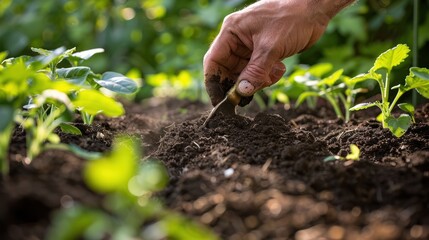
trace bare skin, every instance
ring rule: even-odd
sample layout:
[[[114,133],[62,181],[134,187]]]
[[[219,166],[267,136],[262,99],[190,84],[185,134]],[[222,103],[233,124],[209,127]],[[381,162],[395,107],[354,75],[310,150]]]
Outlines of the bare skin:
[[[303,51],[313,45],[323,34],[331,18],[343,8],[352,3],[354,0],[261,0],[241,10],[228,15],[224,20],[221,30],[204,57],[204,72],[206,89],[214,106],[221,101],[230,87],[238,81],[238,92],[243,96],[251,96],[257,91],[275,83],[282,77],[286,70],[282,60],[295,54]],[[244,102],[239,105],[247,104]]]

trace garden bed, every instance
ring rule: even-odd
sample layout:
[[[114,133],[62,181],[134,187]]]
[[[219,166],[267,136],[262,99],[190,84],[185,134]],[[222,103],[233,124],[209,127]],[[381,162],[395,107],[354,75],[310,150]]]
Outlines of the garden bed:
[[[114,136],[118,134],[137,135],[141,140],[146,156],[160,160],[166,165],[170,176],[169,186],[157,196],[169,207],[207,226],[223,239],[427,239],[429,235],[429,124],[429,105],[423,105],[416,110],[416,122],[401,139],[395,137],[371,116],[360,116],[347,123],[335,119],[334,114],[322,106],[315,111],[302,108],[286,110],[279,105],[258,113],[247,110],[235,118],[217,118],[206,128],[201,128],[210,108],[206,105],[184,101],[154,99],[142,105],[126,104],[127,115],[114,119],[98,118],[90,128],[77,121],[75,126],[82,130],[83,136],[60,134],[64,143],[74,143],[85,149],[93,151],[105,151],[109,149]],[[81,176],[84,160],[66,151],[52,150],[45,151],[29,165],[25,164],[25,135],[19,128],[14,132],[9,155],[11,166],[9,177],[2,180],[0,194],[0,232],[6,235],[0,239],[42,239],[52,219],[52,212],[73,202],[77,202],[96,207],[101,205],[102,196],[94,193],[85,186]],[[325,157],[332,155],[346,156],[351,144],[356,144],[361,150],[360,161],[324,161]]]

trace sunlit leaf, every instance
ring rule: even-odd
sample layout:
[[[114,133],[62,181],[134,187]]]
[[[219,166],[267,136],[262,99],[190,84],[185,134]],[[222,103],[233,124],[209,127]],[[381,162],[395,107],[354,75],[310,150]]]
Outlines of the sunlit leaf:
[[[398,65],[404,61],[408,56],[408,54],[410,50],[408,46],[404,44],[399,44],[396,46],[386,51],[379,55],[379,56],[376,60],[372,69],[370,70],[374,72],[380,69],[385,69],[389,72],[390,72],[392,68]]]
[[[360,158],[360,150],[357,145],[353,144],[351,144],[350,147],[350,152],[345,158],[348,160],[359,160]]]
[[[415,88],[420,94],[426,98],[429,98],[429,69],[425,68],[412,67],[411,69],[410,67],[410,74],[405,78],[406,83],[405,88],[407,89],[411,89]]]
[[[95,115],[99,113],[102,113],[107,116],[112,117],[117,117],[123,115],[125,111],[123,107],[120,103],[113,99],[104,95],[98,91],[94,90],[82,90],[77,93],[76,98],[72,102],[76,108],[80,108],[80,110],[85,112],[91,115]]]
[[[355,83],[355,84],[361,82],[368,80],[372,80],[379,81],[382,79],[382,75],[375,72],[367,72],[369,73],[361,74],[360,74],[350,79],[349,81]]]
[[[325,84],[329,86],[333,86],[340,78],[343,72],[343,69],[339,69],[329,76],[323,79],[319,82],[319,85]]]
[[[91,49],[83,51],[73,53],[71,56],[74,57],[85,60],[87,60],[93,56],[94,55],[98,53],[100,53],[104,52],[104,49],[102,48],[93,48],[95,49]]]
[[[316,77],[318,78],[322,78],[322,76],[326,74],[332,70],[333,66],[331,63],[321,63],[311,66],[308,70],[308,71],[311,75]]]
[[[94,190],[101,193],[109,193],[119,191],[128,191],[128,183],[132,177],[136,174],[137,166],[137,162],[140,157],[137,142],[131,138],[120,137],[115,139],[112,152],[103,156],[100,158],[92,160],[88,163],[84,170],[84,178],[86,183]]]

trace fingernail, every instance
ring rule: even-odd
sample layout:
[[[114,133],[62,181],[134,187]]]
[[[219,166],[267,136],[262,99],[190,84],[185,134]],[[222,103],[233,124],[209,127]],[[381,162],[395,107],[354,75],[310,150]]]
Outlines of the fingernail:
[[[239,93],[245,96],[249,96],[253,94],[254,92],[255,87],[248,81],[247,80],[243,80],[239,83],[238,88]]]

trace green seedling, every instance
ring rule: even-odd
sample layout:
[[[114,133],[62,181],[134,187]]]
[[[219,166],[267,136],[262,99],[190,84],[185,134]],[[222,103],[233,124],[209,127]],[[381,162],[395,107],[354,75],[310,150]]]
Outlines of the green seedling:
[[[350,120],[350,108],[354,103],[356,94],[357,94],[366,90],[361,88],[355,89],[355,83],[348,77],[343,75],[343,69],[339,69],[327,77],[321,79],[321,76],[330,71],[333,67],[329,64],[321,64],[305,73],[304,76],[300,76],[299,80],[307,86],[307,90],[301,93],[297,99],[296,103],[296,107],[300,106],[305,100],[310,107],[315,107],[316,98],[319,97],[325,99],[333,108],[338,118],[343,119],[347,122]]]
[[[357,145],[353,144],[351,144],[350,147],[350,153],[343,157],[337,155],[331,156],[326,157],[324,160],[326,163],[326,161],[341,160],[351,160],[358,161],[360,158],[360,150]]]
[[[386,51],[377,58],[372,68],[367,73],[359,75],[351,79],[355,83],[368,80],[375,80],[379,86],[381,94],[381,102],[377,101],[368,103],[362,103],[355,106],[350,109],[352,111],[360,110],[376,106],[381,110],[381,120],[383,128],[387,128],[397,137],[401,137],[407,130],[414,121],[414,107],[410,104],[398,104],[399,108],[406,112],[397,117],[392,115],[392,111],[403,94],[414,89],[424,97],[429,99],[429,70],[426,68],[410,67],[408,76],[405,79],[405,84],[400,84],[391,88],[391,72],[394,67],[399,65],[407,58],[410,51],[409,46],[402,44],[398,44],[397,46]],[[397,90],[396,95],[392,101],[389,100],[389,95],[391,90]]]
[[[113,143],[113,150],[109,153],[105,153],[97,158],[88,161],[83,174],[85,182],[91,190],[104,195],[103,209],[76,204],[68,206],[56,213],[50,230],[47,235],[47,239],[102,239],[106,236],[112,239],[218,239],[209,230],[190,220],[165,208],[161,202],[153,198],[155,193],[165,188],[168,182],[168,175],[164,166],[157,161],[148,159],[141,162],[140,144],[137,139],[122,136],[115,139]]]
[[[26,130],[27,148],[27,163],[31,162],[34,157],[41,153],[47,144],[59,144],[59,137],[53,132],[58,128],[67,133],[81,135],[80,130],[71,124],[74,111],[79,111],[85,124],[91,124],[95,116],[101,113],[109,117],[116,117],[124,114],[124,107],[114,99],[103,92],[105,90],[120,94],[129,94],[136,91],[137,86],[134,81],[118,73],[112,72],[107,72],[103,74],[96,74],[88,67],[76,65],[96,54],[102,52],[101,48],[76,53],[74,48],[68,50],[62,47],[51,51],[38,48],[31,49],[41,55],[33,56],[24,56],[6,59],[6,52],[0,53],[0,112],[3,116],[0,120],[0,171],[5,175],[8,171],[7,153],[11,136],[15,123],[19,124]],[[58,64],[62,62],[67,59],[73,67],[67,68],[58,68]]]

